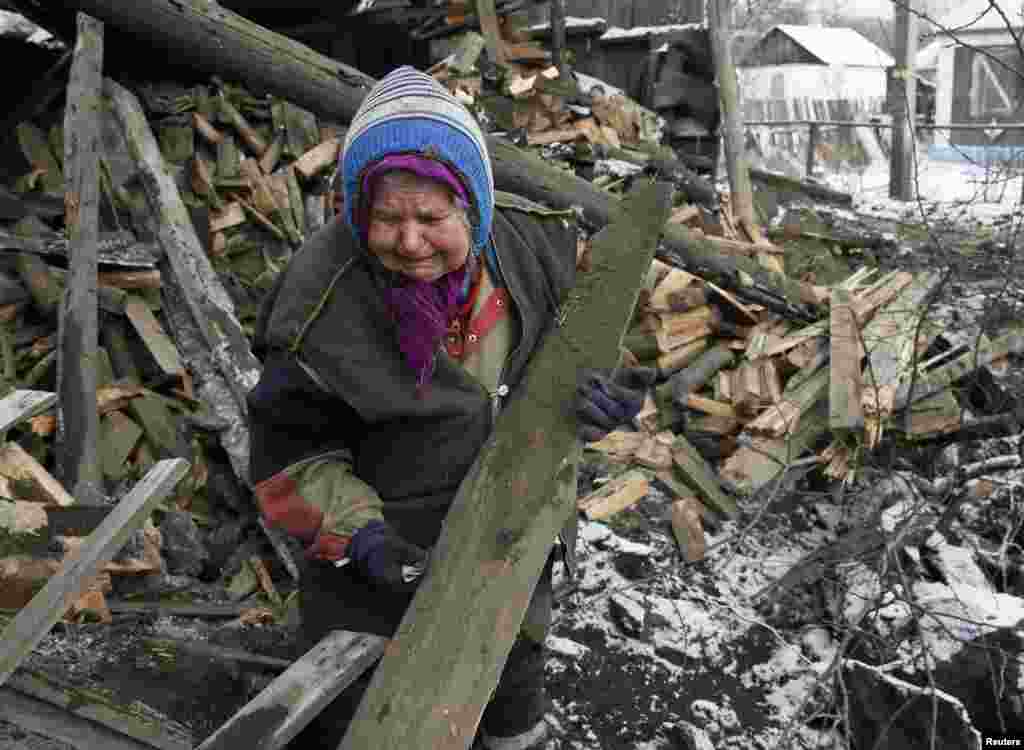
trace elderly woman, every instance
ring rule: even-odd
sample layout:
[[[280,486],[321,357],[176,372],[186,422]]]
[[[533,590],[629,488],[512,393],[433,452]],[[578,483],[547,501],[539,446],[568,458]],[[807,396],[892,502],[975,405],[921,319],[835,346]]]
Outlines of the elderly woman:
[[[486,142],[472,115],[430,77],[406,67],[390,73],[371,90],[349,128],[341,160],[345,214],[311,239],[292,261],[263,308],[256,343],[266,362],[262,378],[250,395],[252,475],[262,514],[305,544],[300,600],[304,634],[310,646],[333,628],[392,635],[412,597],[417,572],[435,541],[457,489],[488,436],[505,399],[512,397],[527,365],[574,280],[577,241],[571,214],[548,211],[510,195],[496,200]],[[541,748],[546,735],[542,648],[551,617],[551,563],[549,559],[498,687],[482,717],[480,741],[487,748]],[[583,380],[576,400],[584,435],[594,438],[637,413],[642,395],[593,374]],[[296,748],[336,748],[369,680],[366,676],[347,690],[295,741]]]

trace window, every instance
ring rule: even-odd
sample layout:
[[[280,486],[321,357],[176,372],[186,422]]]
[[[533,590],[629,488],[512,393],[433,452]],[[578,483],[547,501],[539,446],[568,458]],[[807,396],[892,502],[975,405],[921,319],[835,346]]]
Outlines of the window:
[[[973,50],[970,66],[970,85],[968,99],[969,114],[971,118],[982,119],[1005,119],[1013,115],[1024,102],[1024,76],[1024,67],[1019,50],[1015,47],[992,47],[983,51]]]

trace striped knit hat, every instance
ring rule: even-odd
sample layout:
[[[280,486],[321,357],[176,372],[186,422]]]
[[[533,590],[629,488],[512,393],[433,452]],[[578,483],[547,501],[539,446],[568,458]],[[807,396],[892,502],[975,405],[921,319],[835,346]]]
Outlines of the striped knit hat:
[[[494,183],[484,136],[473,115],[433,78],[407,65],[390,72],[370,90],[350,124],[341,157],[342,188],[347,222],[355,234],[359,236],[357,220],[362,176],[366,169],[385,156],[397,154],[414,154],[440,160],[455,172],[466,187],[472,203],[473,246],[478,250],[487,248],[494,206]]]

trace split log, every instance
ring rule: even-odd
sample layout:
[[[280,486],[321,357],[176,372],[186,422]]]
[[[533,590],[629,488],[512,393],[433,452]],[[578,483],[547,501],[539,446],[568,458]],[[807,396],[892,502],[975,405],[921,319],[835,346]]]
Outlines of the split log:
[[[648,266],[671,206],[668,185],[647,185],[630,194],[617,218],[593,240],[594,271],[583,275],[575,287],[581,304],[561,327],[562,334],[548,337],[528,368],[519,397],[509,403],[454,500],[426,574],[359,707],[341,748],[427,748],[463,750],[471,744],[483,709],[492,694],[553,540],[572,508],[559,507],[550,500],[559,496],[559,485],[574,476],[572,454],[579,452],[575,421],[552,403],[569,403],[580,367],[611,367],[619,360],[621,337],[634,307],[644,269]],[[637,279],[635,287],[622,280]]]
[[[746,426],[752,434],[766,435],[776,439],[792,433],[804,415],[812,409],[818,402],[826,397],[829,391],[829,368],[823,368],[795,389],[790,390],[787,384],[787,391],[780,402],[769,407],[755,420]]]
[[[704,557],[705,549],[705,543],[700,500],[691,495],[674,501],[671,508],[671,524],[673,533],[684,559],[688,562],[695,562],[700,560]]]
[[[686,396],[696,392],[722,369],[732,366],[735,358],[733,353],[727,346],[720,344],[703,353],[689,366],[672,376],[670,380],[673,397],[681,406],[685,400]]]
[[[728,516],[736,515],[737,507],[735,501],[724,493],[716,473],[708,464],[694,446],[681,435],[677,435],[676,440],[672,447],[673,462],[675,471],[686,484],[691,487],[708,506],[720,514]]]
[[[861,347],[859,326],[852,305],[851,294],[845,290],[837,288],[833,293],[830,322],[830,426],[833,431],[856,431],[864,429],[864,419],[861,404]]]
[[[5,682],[28,654],[46,635],[50,629],[63,615],[83,581],[95,575],[121,548],[129,536],[149,515],[154,507],[169,495],[189,470],[189,462],[179,459],[159,462],[114,509],[88,539],[86,545],[75,558],[69,561],[60,574],[50,579],[45,586],[33,599],[7,626],[0,637],[0,686]]]
[[[640,470],[632,470],[616,477],[577,501],[577,508],[590,520],[600,520],[611,516],[634,505],[649,493],[649,482]]]

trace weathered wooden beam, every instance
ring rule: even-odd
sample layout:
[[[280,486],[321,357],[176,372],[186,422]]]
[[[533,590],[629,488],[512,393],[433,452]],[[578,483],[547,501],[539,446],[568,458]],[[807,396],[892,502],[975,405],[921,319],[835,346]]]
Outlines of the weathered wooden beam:
[[[196,750],[235,750],[244,744],[266,750],[279,750],[293,738],[339,694],[368,668],[383,654],[387,640],[381,637],[368,634],[337,630],[328,634],[314,647],[292,665],[201,744]]]
[[[833,291],[830,320],[830,377],[829,384],[830,428],[834,431],[839,430],[848,432],[862,430],[864,426],[864,418],[861,406],[861,368],[862,348],[859,328],[853,306],[851,294],[844,289],[837,288]]]
[[[669,185],[647,184],[631,193],[613,222],[596,236],[593,243],[594,270],[582,275],[572,291],[573,307],[559,328],[552,332],[530,363],[518,396],[509,403],[454,500],[425,576],[366,693],[341,748],[466,750],[472,742],[482,711],[493,692],[556,534],[573,508],[555,503],[561,478],[574,474],[570,455],[578,450],[575,421],[563,406],[571,402],[580,368],[613,366],[619,361],[621,340],[671,206]]]
[[[95,575],[121,548],[130,535],[142,524],[156,505],[167,497],[189,470],[189,463],[179,458],[160,462],[150,470],[89,537],[77,557],[69,561],[59,574],[51,578],[44,587],[32,600],[6,627],[0,637],[0,685],[4,684],[21,662],[44,637],[78,595],[82,582]]]
[[[100,428],[96,404],[98,332],[97,281],[98,270],[97,249],[99,230],[99,163],[102,146],[100,116],[102,101],[102,78],[104,27],[102,22],[80,12],[77,19],[78,34],[67,93],[64,129],[64,162],[68,183],[65,199],[70,262],[67,290],[60,314],[57,377],[62,429],[62,480],[80,502],[99,503],[104,497],[102,472],[98,452]]]
[[[122,707],[107,702],[107,709],[101,717],[89,716],[89,709],[97,705],[82,701],[82,689],[64,688],[42,680],[37,676],[19,671],[0,690],[0,718],[25,730],[45,736],[82,750],[189,750],[193,747],[190,733],[180,725],[153,717],[141,717],[138,705]],[[131,731],[141,727],[150,732],[144,739],[134,735],[143,733]]]
[[[150,205],[158,219],[157,238],[164,249],[172,274],[180,285],[188,308],[212,356],[237,400],[241,413],[245,414],[247,393],[258,382],[260,365],[252,353],[247,339],[235,315],[233,303],[216,274],[195,232],[194,226],[176,185],[168,170],[136,96],[108,78],[104,83],[104,90],[113,105],[113,110],[123,129],[132,157],[139,168]]]
[[[83,11],[168,53],[204,73],[219,73],[230,79],[240,81],[253,92],[270,92],[313,110],[321,111],[343,121],[350,121],[373,81],[366,75],[284,36],[273,32],[216,3],[196,0],[137,0],[129,4],[118,0],[70,0],[64,7]]]
[[[613,515],[635,504],[649,493],[649,482],[642,472],[634,469],[618,476],[602,485],[586,496],[577,500],[577,507],[589,520],[600,520]]]

